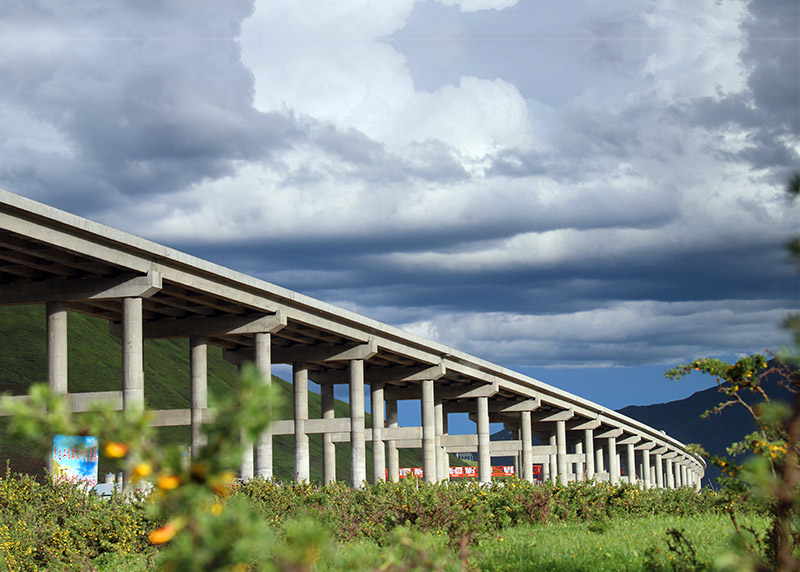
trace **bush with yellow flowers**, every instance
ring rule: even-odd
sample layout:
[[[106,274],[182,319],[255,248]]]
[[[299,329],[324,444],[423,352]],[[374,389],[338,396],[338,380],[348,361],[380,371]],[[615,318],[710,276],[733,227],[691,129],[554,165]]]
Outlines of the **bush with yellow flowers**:
[[[254,443],[271,420],[265,414],[273,400],[272,390],[251,367],[244,371],[236,389],[217,403],[214,420],[202,426],[206,443],[187,460],[181,447],[155,447],[149,412],[116,412],[100,406],[82,414],[69,414],[63,396],[55,395],[44,385],[32,386],[27,403],[8,402],[3,405],[11,414],[9,433],[13,436],[37,443],[43,455],[48,453],[54,434],[98,436],[101,453],[126,474],[125,501],[108,502],[104,507],[126,506],[137,514],[138,521],[130,532],[139,536],[123,535],[110,526],[128,522],[124,514],[95,526],[93,534],[97,537],[97,547],[76,543],[70,536],[87,527],[76,526],[75,516],[58,517],[64,510],[56,503],[35,503],[44,527],[53,527],[53,538],[39,541],[37,527],[27,534],[27,524],[16,524],[9,542],[19,549],[13,553],[32,558],[28,567],[5,561],[10,570],[38,570],[39,563],[62,562],[64,570],[79,557],[86,561],[105,549],[143,549],[144,542],[159,549],[158,562],[161,569],[172,572],[231,570],[249,571],[296,569],[303,570],[320,554],[322,533],[306,535],[310,540],[287,544],[276,542],[274,533],[260,511],[244,497],[230,498],[243,450],[241,438]],[[64,513],[93,519],[99,501],[71,485],[63,485],[86,509],[68,510]],[[151,489],[145,501],[137,491]],[[19,522],[30,522],[31,515],[26,514]],[[62,485],[52,485],[60,492]]]
[[[50,478],[41,483],[28,475],[15,475],[6,470],[5,476],[0,479],[0,570],[31,572],[50,567],[61,570],[84,569],[85,561],[107,552],[140,553],[148,548],[147,535],[154,524],[145,516],[144,501],[142,495],[134,495],[126,499],[119,494],[103,500],[93,492],[87,492],[74,484],[66,482],[53,482]]]

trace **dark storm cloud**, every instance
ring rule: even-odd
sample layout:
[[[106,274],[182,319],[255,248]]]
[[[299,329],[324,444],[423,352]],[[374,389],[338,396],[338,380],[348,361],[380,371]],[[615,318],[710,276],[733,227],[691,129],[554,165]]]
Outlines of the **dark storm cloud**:
[[[43,5],[18,6],[7,23],[21,35],[3,42],[7,55],[0,65],[0,82],[7,87],[0,91],[0,103],[21,109],[59,131],[69,149],[59,164],[51,164],[38,178],[39,189],[29,188],[38,182],[11,168],[0,170],[0,182],[5,187],[45,196],[51,203],[84,212],[106,208],[122,195],[134,196],[178,191],[198,181],[232,174],[234,161],[261,160],[290,144],[299,132],[292,116],[260,113],[252,108],[253,79],[241,64],[235,35],[243,18],[253,9],[248,1],[218,6],[148,3],[50,8]],[[50,42],[53,49],[40,49]]]
[[[777,2],[754,0],[748,4],[748,16],[745,20],[746,44],[741,56],[747,75],[747,93],[730,95],[721,99],[706,98],[693,102],[683,110],[689,121],[710,129],[737,126],[749,131],[747,147],[732,154],[733,158],[748,163],[755,169],[776,169],[772,178],[777,184],[786,180],[790,172],[800,164],[797,146],[800,139],[800,53],[798,49],[798,23],[800,19],[800,4],[793,0]]]

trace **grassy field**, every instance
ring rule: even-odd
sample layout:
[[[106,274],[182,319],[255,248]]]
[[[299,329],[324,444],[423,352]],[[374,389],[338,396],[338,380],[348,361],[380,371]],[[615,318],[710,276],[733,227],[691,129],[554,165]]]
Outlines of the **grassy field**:
[[[616,519],[600,525],[596,523],[561,523],[512,527],[468,550],[466,554],[466,569],[489,572],[648,572],[711,569],[711,565],[732,550],[733,527],[728,516],[706,514],[681,518],[663,515]],[[314,570],[336,572],[395,570],[442,570],[460,572],[465,569],[458,551],[447,546],[446,539],[435,534],[420,535],[406,530],[406,536],[399,535],[382,547],[372,541],[356,540],[336,546],[331,545],[324,551]],[[158,570],[158,559],[140,555],[110,554],[93,562],[99,572],[149,572]],[[668,529],[680,530],[696,551],[695,559],[668,549]],[[762,531],[767,525],[763,518],[742,515],[740,524]]]

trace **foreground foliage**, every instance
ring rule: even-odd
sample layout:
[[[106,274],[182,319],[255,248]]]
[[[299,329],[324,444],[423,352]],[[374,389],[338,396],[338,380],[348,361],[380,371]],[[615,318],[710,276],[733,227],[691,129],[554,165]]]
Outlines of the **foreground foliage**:
[[[502,538],[525,538],[519,530],[536,531],[536,537],[547,536],[549,528],[571,534],[577,543],[581,534],[589,534],[593,542],[601,538],[629,545],[647,528],[646,544],[640,544],[637,552],[643,559],[645,549],[663,542],[663,514],[676,524],[703,519],[718,526],[722,511],[732,507],[745,523],[754,511],[743,505],[720,505],[721,497],[709,489],[696,493],[692,488],[642,490],[632,484],[615,487],[599,482],[535,485],[514,479],[485,486],[472,482],[430,484],[411,479],[353,489],[341,483],[321,488],[305,483],[279,484],[261,479],[219,489],[191,514],[178,510],[166,515],[156,510],[165,492],[156,487],[147,499],[139,495],[127,499],[120,493],[105,501],[69,483],[37,482],[27,475],[8,475],[0,481],[0,536],[5,562],[0,568],[11,571],[58,570],[86,570],[90,561],[100,569],[124,570],[127,557],[134,555],[130,570],[143,570],[150,564],[159,570],[287,570],[340,569],[385,570],[437,570],[443,567],[466,565],[491,570],[499,558],[480,555],[502,552]],[[185,521],[178,525],[154,560],[153,534],[181,518]],[[520,553],[508,558],[531,558]],[[632,527],[638,531],[628,540]]]

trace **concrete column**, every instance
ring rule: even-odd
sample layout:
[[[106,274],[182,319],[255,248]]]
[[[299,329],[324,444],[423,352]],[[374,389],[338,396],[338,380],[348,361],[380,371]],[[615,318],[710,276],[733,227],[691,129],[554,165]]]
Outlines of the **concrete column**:
[[[520,429],[522,445],[522,458],[521,462],[522,466],[522,478],[529,482],[533,482],[533,460],[532,437],[532,415],[530,411],[523,411],[520,415]]]
[[[675,481],[674,476],[673,463],[672,459],[666,459],[666,470],[667,484],[667,488],[671,489],[675,489]]]
[[[575,455],[578,460],[575,464],[575,473],[576,481],[586,480],[585,472],[584,459],[583,443],[579,441],[575,443]]]
[[[323,445],[323,482],[325,485],[332,484],[336,479],[336,451],[332,433],[323,433],[322,439]],[[323,384],[321,387],[321,406],[323,419],[335,419],[334,400],[334,384]]]
[[[680,482],[680,486],[687,486],[687,478],[686,467],[682,462],[679,466]]]
[[[384,382],[376,382],[371,383],[371,404],[372,438],[373,462],[372,482],[375,483],[386,479],[386,455],[382,432],[384,424]]]
[[[423,380],[421,384],[421,414],[423,437],[422,436],[423,459],[423,477],[426,482],[436,482],[437,478],[436,447],[436,430],[434,404],[434,380]]]
[[[366,446],[365,439],[364,364],[362,359],[350,360],[350,383],[349,387],[351,416],[351,485],[355,488],[361,487],[366,478]]]
[[[603,449],[602,445],[598,445],[597,449],[595,451],[595,456],[597,461],[597,465],[595,468],[595,473],[602,473],[606,472],[606,464],[603,458]]]
[[[122,324],[123,335],[122,339],[123,353],[122,359],[123,371],[123,409],[128,410],[140,411],[144,410],[144,384],[143,361],[143,329],[142,298],[122,298]]]
[[[483,483],[487,483],[491,482],[491,473],[490,430],[488,404],[488,397],[477,397],[477,421],[478,443],[478,466],[479,482]]]
[[[556,421],[557,469],[559,482],[565,486],[568,480],[567,469],[567,464],[566,425],[566,421]]]
[[[635,450],[633,444],[626,444],[627,455],[627,459],[629,482],[632,484],[636,483],[637,479],[636,471],[635,458]]]
[[[389,479],[393,482],[399,482],[399,452],[394,439],[387,442],[387,455]],[[386,400],[386,412],[387,428],[398,428],[398,413],[396,400]]]
[[[555,454],[549,454],[550,474],[550,479],[552,483],[557,483],[559,478],[558,475],[558,457],[557,436],[555,433],[551,433],[549,437],[549,445],[551,448],[557,450]]]
[[[242,430],[241,438],[243,449],[243,453],[239,471],[239,475],[242,480],[251,480],[254,475],[254,450],[253,445]],[[237,366],[237,374],[241,376],[243,367],[241,364]]]
[[[609,477],[609,482],[612,484],[618,484],[620,479],[619,460],[616,449],[616,437],[608,437]]]
[[[651,476],[650,457],[650,453],[649,449],[642,449],[642,466],[643,488],[646,489],[650,489],[652,486]]]
[[[310,462],[309,439],[305,431],[305,423],[308,419],[308,369],[306,363],[294,363],[293,368],[293,388],[295,453],[294,458],[295,477],[298,482],[310,481]]]
[[[664,480],[663,463],[663,458],[661,453],[657,453],[655,456],[656,482],[656,486],[659,488],[664,488],[665,484]]]
[[[67,302],[47,302],[46,307],[47,359],[47,382],[51,391],[58,394],[68,394],[68,351],[67,328]]]
[[[595,461],[594,456],[595,448],[593,434],[593,429],[584,429],[584,443],[586,466],[586,478],[590,480],[594,478],[595,470]]]
[[[273,459],[272,430],[268,428],[260,434],[254,450],[255,476],[270,480],[273,476]],[[264,384],[271,385],[272,380],[271,373],[271,333],[256,333],[255,338],[255,363],[256,369],[261,376]],[[265,407],[267,415],[271,416],[271,405],[267,403]]]
[[[200,448],[206,444],[206,437],[201,429],[207,407],[207,339],[202,336],[190,336],[189,342],[190,348],[190,373],[191,407],[190,412],[191,434],[191,455],[194,459],[198,455]]]
[[[444,475],[443,480],[450,480],[450,461],[449,454],[446,447],[442,445],[441,449],[442,461],[441,465],[444,469]],[[446,437],[449,433],[449,425],[447,409],[443,405],[442,424],[442,430],[441,437]]]
[[[67,304],[63,302],[47,302],[46,307],[46,332],[47,358],[46,371],[48,386],[51,391],[56,394],[68,394],[68,350],[67,327]],[[47,455],[46,467],[48,472],[52,474],[52,455]]]
[[[435,439],[435,445],[437,457],[437,481],[449,480],[449,458],[442,445],[441,441],[445,431],[444,427],[445,423],[444,419],[445,415],[442,400],[440,399],[435,399],[434,404],[434,415],[436,436]]]

